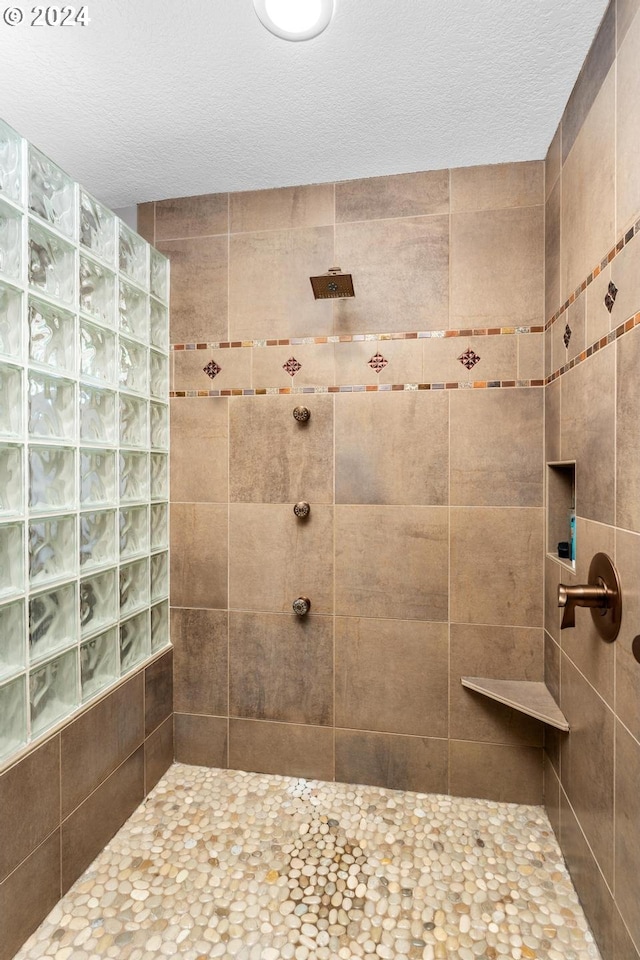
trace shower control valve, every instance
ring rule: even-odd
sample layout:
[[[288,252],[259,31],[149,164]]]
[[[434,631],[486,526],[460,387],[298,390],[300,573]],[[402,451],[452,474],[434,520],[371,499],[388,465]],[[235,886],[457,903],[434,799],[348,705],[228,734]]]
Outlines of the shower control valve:
[[[304,501],[300,501],[294,505],[293,509],[294,515],[300,519],[304,519],[308,517],[310,513],[310,506],[308,502]]]
[[[300,406],[296,406],[293,411],[293,416],[296,421],[301,422],[308,422],[311,416],[310,410],[306,407]]]
[[[302,617],[308,614],[311,606],[311,602],[308,598],[304,597],[299,597],[292,603],[293,610],[297,616]]]

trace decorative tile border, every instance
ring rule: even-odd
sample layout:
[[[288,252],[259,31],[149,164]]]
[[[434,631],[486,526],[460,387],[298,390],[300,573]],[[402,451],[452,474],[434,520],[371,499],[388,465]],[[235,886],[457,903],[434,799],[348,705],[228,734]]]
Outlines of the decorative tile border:
[[[179,351],[290,346],[305,344],[319,345],[333,343],[375,342],[388,340],[446,339],[451,338],[520,335],[545,333],[562,317],[586,289],[640,232],[640,218],[621,238],[589,275],[545,324],[541,325],[430,331],[332,335],[320,337],[248,340],[171,344],[171,351]],[[618,326],[547,377],[537,380],[481,381],[443,383],[425,383],[272,388],[199,391],[171,391],[170,397],[215,397],[395,391],[420,390],[535,387],[548,385],[614,341],[640,324],[640,312],[621,322]],[[482,358],[469,348],[457,359],[470,370]],[[611,314],[618,292],[615,284],[610,281],[604,300],[605,307]],[[379,373],[389,363],[378,350],[367,363]],[[292,356],[283,368],[293,377],[302,366]],[[212,362],[203,369],[213,379],[222,368]],[[567,348],[572,335],[571,326],[565,321],[563,340]]]
[[[454,390],[500,388],[521,388],[546,386],[544,378],[534,380],[478,381],[435,383],[422,383],[332,386],[270,388],[213,390],[207,391],[171,391],[170,398],[195,398],[247,396],[265,396],[307,394],[311,395],[343,393]]]
[[[625,246],[635,238],[640,232],[640,218],[618,241],[615,245],[587,277],[558,310],[546,323],[544,327],[546,332],[569,308],[610,263],[621,253]],[[617,291],[614,284],[610,283],[604,302],[607,309],[611,312]]]
[[[466,337],[498,336],[543,333],[546,329],[543,324],[533,326],[519,326],[488,328],[472,328],[451,330],[383,333],[377,333],[282,339],[225,341],[221,342],[177,343],[170,346],[171,351],[249,348],[256,348],[279,346],[292,346],[304,344],[319,345],[335,343],[374,342],[388,340],[444,339]]]
[[[640,311],[620,324],[608,334],[597,341],[568,362],[545,379],[544,383],[548,384],[556,380],[573,368],[586,360],[601,349],[605,347],[636,327],[640,325]]]

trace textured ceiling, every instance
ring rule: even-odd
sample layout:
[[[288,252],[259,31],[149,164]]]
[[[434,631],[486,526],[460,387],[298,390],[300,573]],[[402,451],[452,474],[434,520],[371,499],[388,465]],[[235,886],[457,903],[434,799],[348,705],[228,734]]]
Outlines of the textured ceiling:
[[[91,22],[86,28],[7,27],[0,21],[0,114],[112,207],[180,195],[319,182],[435,168],[542,158],[607,4],[601,0],[336,0],[336,14],[327,31],[311,42],[291,43],[273,37],[259,22],[249,0],[87,0]]]

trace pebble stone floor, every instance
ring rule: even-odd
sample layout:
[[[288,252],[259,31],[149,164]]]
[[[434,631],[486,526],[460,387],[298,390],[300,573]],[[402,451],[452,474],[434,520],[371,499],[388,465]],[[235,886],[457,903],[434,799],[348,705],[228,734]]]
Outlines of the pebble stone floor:
[[[486,960],[596,960],[599,956],[543,808],[203,768],[175,764],[17,955],[18,960],[111,958],[145,960],[176,956],[189,960],[228,957],[238,960],[328,960],[351,957]]]

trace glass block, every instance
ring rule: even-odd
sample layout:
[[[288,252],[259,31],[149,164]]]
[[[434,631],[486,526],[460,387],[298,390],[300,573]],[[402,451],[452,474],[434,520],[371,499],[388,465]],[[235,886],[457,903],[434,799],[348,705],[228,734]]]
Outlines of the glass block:
[[[142,287],[148,289],[147,252],[148,245],[139,235],[135,233],[120,220],[119,225],[119,270]]]
[[[20,281],[22,273],[22,214],[14,208],[0,200],[0,273],[10,279]]]
[[[29,525],[29,574],[32,587],[56,580],[75,576],[77,569],[76,516],[66,516],[32,521]]]
[[[115,379],[116,349],[116,337],[112,332],[82,321],[80,327],[80,342],[81,352],[80,363],[81,375],[84,377],[109,383],[113,383]]]
[[[80,516],[80,564],[84,571],[116,562],[118,557],[116,538],[116,516],[115,511],[86,512]]]
[[[20,437],[22,430],[22,409],[23,405],[22,390],[22,373],[20,369],[0,363],[0,436]]]
[[[0,607],[0,680],[19,672],[25,665],[25,624],[24,601],[20,600]]]
[[[6,357],[20,359],[22,355],[22,295],[20,291],[6,284],[0,282],[0,354]]]
[[[130,447],[148,447],[148,406],[146,401],[133,396],[120,394],[120,445]]]
[[[127,508],[120,511],[119,517],[120,539],[120,558],[125,559],[147,553],[149,546],[149,524],[147,506],[140,506]]]
[[[23,512],[23,493],[24,489],[23,468],[23,450],[22,446],[0,444],[0,518],[19,515]]]
[[[115,452],[92,449],[80,450],[80,499],[83,507],[90,507],[107,506],[116,503],[116,491]]]
[[[150,505],[150,537],[152,550],[162,549],[168,546],[168,503],[158,503]]]
[[[79,390],[80,412],[80,438],[82,442],[91,442],[113,444],[116,438],[115,414],[116,410],[115,394],[110,391],[98,389],[80,384]]]
[[[44,511],[68,509],[75,509],[75,451],[69,448],[55,447],[31,447],[29,451],[30,477],[29,502],[30,509],[34,511]]]
[[[29,374],[29,432],[31,436],[50,439],[74,441],[76,428],[76,386],[74,382],[33,373]]]
[[[169,644],[169,602],[165,601],[151,608],[151,648],[153,654]]]
[[[169,574],[168,553],[165,552],[151,556],[150,561],[151,597],[152,602],[162,599],[168,596],[169,588]]]
[[[169,383],[169,364],[168,357],[152,350],[150,353],[150,381],[149,388],[152,397],[165,401],[168,399]]]
[[[147,500],[149,495],[148,470],[148,459],[146,454],[126,451],[120,453],[120,497],[123,502],[133,502]]]
[[[114,326],[115,304],[116,300],[115,283],[115,274],[97,262],[81,255],[79,265],[79,309],[97,320],[111,327]]]
[[[75,185],[68,175],[30,144],[29,149],[29,210],[54,226],[71,239],[75,239]]]
[[[26,708],[26,678],[22,676],[0,687],[0,715],[2,719],[0,726],[0,761],[14,753],[26,743],[27,737]]]
[[[115,217],[109,210],[81,189],[80,194],[80,243],[96,256],[109,263],[113,264],[115,257]]]
[[[169,428],[168,407],[162,404],[152,402],[150,405],[150,444],[152,448],[167,450],[169,447]]]
[[[158,251],[154,247],[150,246],[150,290],[153,295],[163,301],[167,302],[168,284],[168,260]]]
[[[29,302],[29,357],[32,362],[42,364],[72,375],[75,373],[75,316],[58,307],[47,304],[30,297]]]
[[[62,649],[73,645],[77,639],[77,615],[76,584],[72,583],[31,597],[29,601],[29,656],[32,663],[41,660]]]
[[[0,191],[12,200],[18,203],[22,203],[22,141],[18,134],[0,119]]]
[[[52,661],[32,671],[29,680],[31,723],[32,736],[37,736],[73,711],[78,704],[77,687],[77,650],[73,649]]]
[[[121,389],[146,394],[148,382],[147,370],[148,364],[148,352],[146,348],[132,341],[120,337],[119,346],[119,383]]]
[[[150,302],[150,341],[152,345],[161,350],[167,352],[169,347],[169,326],[168,311],[166,307],[151,297]]]
[[[125,616],[148,605],[149,601],[149,565],[148,560],[144,559],[120,567],[120,615]]]
[[[160,453],[152,453],[150,459],[150,491],[152,500],[166,500],[168,497],[168,455]]]
[[[24,588],[24,566],[23,525],[19,523],[0,525],[0,599],[22,593]]]
[[[117,570],[113,569],[83,580],[80,584],[80,611],[81,631],[83,637],[96,632],[115,622],[118,618]]]
[[[75,248],[44,228],[30,222],[29,227],[29,282],[31,286],[40,289],[48,295],[59,300],[63,303],[73,307],[75,302]]]
[[[124,674],[150,654],[151,647],[150,640],[148,611],[144,612],[126,621],[120,625],[120,652],[121,674]]]
[[[119,306],[120,330],[128,335],[140,340],[148,341],[148,298],[145,293],[121,279],[119,286]]]
[[[80,648],[81,686],[83,703],[89,699],[118,678],[117,659],[117,629],[112,629],[83,643]]]

